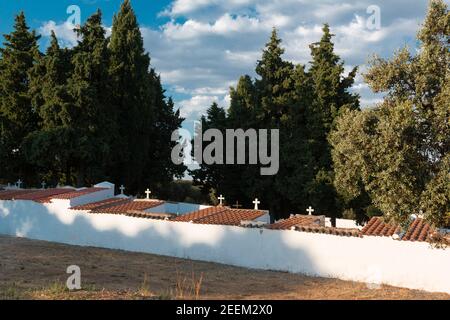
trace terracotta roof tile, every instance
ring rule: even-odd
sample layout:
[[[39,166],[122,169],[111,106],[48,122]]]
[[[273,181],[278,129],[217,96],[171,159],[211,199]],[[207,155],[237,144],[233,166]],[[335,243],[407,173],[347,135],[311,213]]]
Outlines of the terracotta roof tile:
[[[130,211],[143,211],[151,208],[156,207],[164,203],[164,201],[156,200],[129,200],[122,203],[112,204],[111,206],[96,208],[93,210],[91,210],[91,213],[105,213],[120,214],[124,214]]]
[[[357,237],[361,237],[362,235],[360,230],[358,229],[340,228],[332,227],[328,227],[317,225],[312,224],[308,225],[298,225],[294,227],[296,231],[327,234],[332,235],[342,236]]]
[[[103,190],[107,190],[107,188],[103,188],[93,187],[92,188],[88,188],[77,190],[74,191],[61,194],[59,194],[53,197],[55,199],[71,199],[85,195],[92,193],[98,192]]]
[[[11,190],[6,190],[0,191],[0,200],[11,200],[15,199],[16,196],[25,194],[35,192],[38,190],[36,189],[9,189]]]
[[[240,209],[232,209],[228,207],[224,206],[217,206],[215,207],[211,207],[192,212],[185,215],[181,215],[171,220],[173,221],[184,222],[188,222],[192,221],[193,223],[204,224],[232,225],[239,226],[241,225],[241,221],[249,220],[253,220],[265,214],[265,212],[260,210]]]
[[[253,220],[264,215],[266,212],[260,210],[240,209],[230,209],[214,214],[209,215],[199,219],[195,220],[194,223],[203,224],[231,225],[240,226],[242,221],[247,220]]]
[[[287,219],[283,219],[276,222],[266,227],[270,228],[268,229],[283,230],[288,230],[297,225],[320,225],[321,223],[321,216],[298,215],[297,215],[293,215]]]
[[[107,199],[95,202],[77,206],[72,207],[71,209],[74,210],[93,210],[102,208],[110,206],[116,205],[130,201],[130,199],[126,198],[109,198]]]
[[[398,225],[393,224],[389,223],[385,223],[380,217],[373,217],[361,231],[363,235],[378,236],[391,236],[395,233],[399,233],[401,230],[400,226]]]
[[[199,210],[183,215],[181,215],[171,220],[174,221],[183,222],[187,222],[194,221],[198,219],[203,218],[210,215],[222,212],[224,212],[229,209],[228,207],[216,206],[215,207],[211,207]]]
[[[23,194],[15,196],[16,201],[17,200],[31,200],[33,201],[42,203],[49,202],[51,198],[52,198],[57,195],[70,192],[74,190],[75,189],[61,188],[53,188],[55,189],[36,190],[33,192]]]
[[[427,241],[430,233],[430,225],[420,218],[418,218],[413,221],[405,234],[402,239],[403,240],[418,241]]]
[[[400,234],[402,230],[400,226],[395,224],[389,223],[385,223],[382,218],[378,217],[373,217],[361,231],[363,235],[370,236],[386,236],[390,237],[395,233]],[[426,221],[421,218],[416,218],[410,225],[407,230],[402,237],[401,240],[408,241],[428,241],[432,228]]]
[[[157,219],[163,220],[167,220],[171,218],[172,217],[176,216],[176,214],[166,213],[155,213],[151,212],[135,211],[132,210],[125,213],[125,215],[138,218]]]

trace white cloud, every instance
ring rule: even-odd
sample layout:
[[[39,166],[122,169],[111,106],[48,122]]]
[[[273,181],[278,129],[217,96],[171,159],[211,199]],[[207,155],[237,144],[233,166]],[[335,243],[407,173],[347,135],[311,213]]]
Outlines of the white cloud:
[[[199,39],[205,36],[229,36],[235,33],[244,32],[256,32],[270,29],[270,25],[264,25],[258,19],[245,16],[241,16],[233,17],[229,14],[225,14],[213,23],[206,23],[199,21],[190,19],[182,23],[178,23],[171,21],[164,25],[162,28],[164,34],[168,39],[175,40],[180,40]]]
[[[194,95],[192,98],[180,101],[177,103],[177,107],[179,107],[181,116],[188,119],[199,119],[202,114],[203,116],[214,101],[220,106],[224,108],[228,108],[230,98],[228,94],[227,94],[223,96],[209,95]]]
[[[254,70],[257,61],[261,56],[261,51],[268,40],[272,27],[276,26],[285,48],[285,58],[294,62],[306,64],[310,59],[310,44],[319,40],[322,34],[322,24],[329,21],[334,38],[336,52],[345,60],[346,70],[357,65],[363,70],[368,59],[374,53],[387,58],[398,48],[407,43],[414,47],[416,43],[414,39],[419,23],[424,16],[428,0],[416,0],[412,6],[409,0],[380,0],[375,3],[381,8],[381,30],[369,30],[366,26],[366,21],[369,16],[366,11],[367,7],[373,4],[373,0],[320,0],[316,1],[300,0],[175,0],[162,14],[172,18],[157,29],[142,26],[142,32],[146,49],[150,52],[152,64],[161,75],[163,83],[168,89],[168,94],[174,94],[184,116],[193,119],[203,113],[213,101],[218,101],[222,106],[227,106],[227,97],[229,86],[235,85],[239,77],[244,74],[255,76]],[[61,40],[70,45],[76,44],[76,37],[66,25],[50,21],[41,28],[41,34],[48,35],[53,28]],[[361,95],[363,105],[370,104],[381,98],[374,95],[363,81],[362,77],[358,74],[353,90]]]
[[[48,37],[51,35],[51,31],[54,31],[58,39],[61,43],[61,45],[68,47],[72,47],[76,45],[78,40],[76,33],[74,31],[74,25],[68,22],[65,22],[61,24],[58,24],[54,21],[48,21],[41,26],[38,31],[42,36]]]

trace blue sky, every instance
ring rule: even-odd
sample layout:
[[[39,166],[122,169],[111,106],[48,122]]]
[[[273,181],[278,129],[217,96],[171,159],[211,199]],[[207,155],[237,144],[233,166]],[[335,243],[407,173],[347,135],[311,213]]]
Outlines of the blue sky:
[[[347,70],[358,64],[363,73],[370,55],[377,54],[383,57],[389,57],[395,49],[408,44],[412,51],[416,49],[415,35],[426,11],[428,0],[345,0],[341,1],[319,0],[230,0],[226,1],[218,0],[133,0],[132,3],[140,23],[145,45],[152,58],[152,65],[160,74],[168,95],[173,97],[183,116],[190,120],[197,119],[214,100],[226,108],[229,101],[228,88],[235,84],[241,74],[254,75],[255,64],[274,26],[278,28],[286,50],[285,58],[298,63],[307,63],[309,59],[309,44],[320,39],[322,23],[328,22],[335,37],[336,51],[344,59]],[[0,34],[11,32],[14,15],[23,10],[30,26],[42,34],[41,47],[45,49],[51,29],[55,30],[62,44],[68,46],[76,44],[76,38],[66,22],[69,16],[66,12],[69,5],[76,5],[80,8],[82,22],[99,8],[103,11],[103,23],[107,29],[111,27],[113,14],[119,9],[121,0],[66,0],[58,1],[40,0],[0,0]],[[372,94],[359,75],[353,89],[361,95],[363,105],[368,106],[378,102],[381,96]],[[371,16],[366,10],[371,4],[380,7],[381,29],[369,29],[367,22]]]

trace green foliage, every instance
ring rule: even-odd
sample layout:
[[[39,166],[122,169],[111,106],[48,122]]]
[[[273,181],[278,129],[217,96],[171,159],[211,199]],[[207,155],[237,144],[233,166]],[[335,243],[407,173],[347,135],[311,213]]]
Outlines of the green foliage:
[[[171,162],[172,132],[180,127],[183,120],[175,110],[172,100],[165,97],[160,78],[150,64],[150,57],[145,51],[138,23],[129,0],[124,0],[119,13],[114,18],[111,38],[106,37],[100,10],[88,18],[85,24],[75,29],[80,39],[74,49],[61,49],[53,32],[51,36],[51,43],[44,56],[39,52],[36,33],[28,31],[23,13],[16,18],[15,31],[5,37],[5,48],[0,49],[0,179],[7,181],[21,177],[31,184],[38,184],[42,178],[49,184],[63,183],[83,186],[106,180],[113,182],[117,185],[125,184],[130,194],[151,186],[157,192],[172,181],[174,176],[180,177],[185,170],[185,166],[176,166]]]
[[[284,50],[281,46],[281,40],[274,29],[268,42],[256,67],[257,78],[253,80],[248,76],[241,76],[235,89],[230,87],[230,107],[227,114],[215,104],[207,111],[207,117],[202,118],[203,129],[216,128],[220,130],[241,128],[245,130],[251,128],[280,129],[280,169],[276,176],[260,176],[259,166],[251,165],[234,165],[230,166],[202,164],[199,169],[192,172],[195,182],[203,184],[205,193],[213,189],[225,195],[229,204],[238,201],[248,207],[254,198],[258,197],[264,206],[268,207],[276,219],[290,214],[303,212],[310,204],[317,208],[316,212],[334,217],[340,214],[340,200],[335,190],[330,148],[327,138],[338,112],[343,108],[358,109],[358,97],[347,92],[352,85],[356,69],[351,72],[348,76],[344,76],[343,62],[334,53],[328,26],[325,25],[322,40],[311,46],[312,56],[311,66],[309,70],[303,65],[295,66],[282,58]]]
[[[22,11],[15,19],[14,29],[10,34],[4,35],[5,41],[0,49],[0,176],[8,179],[12,179],[19,175],[28,175],[32,180],[35,174],[29,167],[26,162],[22,146],[22,140],[38,126],[38,116],[36,110],[31,105],[31,97],[28,91],[29,76],[29,72],[40,58],[37,42],[39,38],[34,31],[30,32],[25,20],[25,16]]]
[[[367,192],[375,205],[389,218],[401,223],[406,223],[411,213],[418,213],[421,208],[427,219],[435,225],[443,225],[446,213],[450,211],[450,183],[449,168],[450,128],[449,75],[450,55],[448,38],[450,34],[450,14],[444,2],[437,0],[431,2],[427,17],[418,35],[420,49],[415,57],[406,48],[400,49],[390,61],[375,57],[371,63],[371,67],[365,76],[367,82],[375,92],[386,92],[387,94],[382,104],[373,109],[361,111],[347,111],[342,114],[330,139],[333,149],[333,155],[336,178],[335,183],[340,193],[351,198]]]

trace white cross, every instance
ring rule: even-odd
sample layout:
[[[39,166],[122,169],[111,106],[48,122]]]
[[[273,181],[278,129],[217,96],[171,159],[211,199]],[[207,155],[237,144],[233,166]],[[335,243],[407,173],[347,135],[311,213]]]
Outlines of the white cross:
[[[223,204],[223,200],[225,200],[225,199],[221,194],[218,198],[219,202],[219,205],[222,206]]]
[[[21,184],[24,182],[20,180],[22,179],[19,179],[16,183],[17,187],[20,189],[21,188]]]
[[[257,199],[259,198],[255,198],[255,201],[254,199],[253,204],[255,204],[254,210],[258,210],[258,204],[262,203]]]
[[[119,189],[120,189],[121,193],[122,196],[124,193],[125,188],[122,184]]]
[[[315,211],[310,205],[309,207],[306,211],[310,214],[308,215],[313,215],[311,214]]]
[[[151,192],[148,188],[145,192],[146,194],[146,199],[150,199],[150,196]]]
[[[44,181],[41,183],[42,189],[45,189],[46,183]]]

